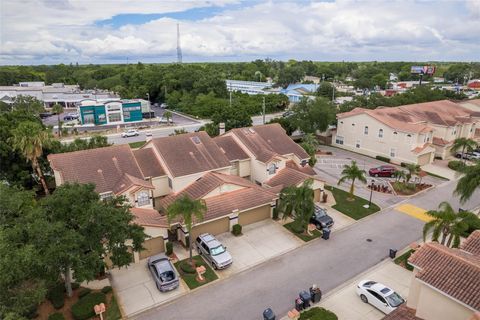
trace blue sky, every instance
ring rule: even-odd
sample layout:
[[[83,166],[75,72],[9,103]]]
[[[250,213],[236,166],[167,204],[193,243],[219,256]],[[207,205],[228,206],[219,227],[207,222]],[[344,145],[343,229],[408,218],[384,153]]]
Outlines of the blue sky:
[[[74,0],[2,0],[0,7],[0,64],[107,63],[136,62],[171,62],[176,60],[176,24],[180,25],[183,56],[185,62],[208,61],[249,61],[256,58],[325,60],[330,61],[396,61],[400,60],[419,61],[480,61],[480,32],[475,32],[480,24],[480,0],[439,1],[393,0],[280,1],[196,0],[181,1],[171,0],[154,1],[148,0],[98,0],[94,1]]]

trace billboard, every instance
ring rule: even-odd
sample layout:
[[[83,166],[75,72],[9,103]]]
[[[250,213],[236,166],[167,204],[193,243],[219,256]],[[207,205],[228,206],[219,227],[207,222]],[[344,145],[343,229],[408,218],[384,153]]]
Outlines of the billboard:
[[[414,74],[418,74],[433,75],[435,72],[435,66],[412,66],[411,69],[411,73]]]

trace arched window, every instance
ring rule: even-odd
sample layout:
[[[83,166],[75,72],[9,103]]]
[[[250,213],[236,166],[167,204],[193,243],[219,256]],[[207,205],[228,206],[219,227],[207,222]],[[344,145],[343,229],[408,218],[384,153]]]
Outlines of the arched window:
[[[277,164],[273,163],[269,165],[268,170],[269,174],[274,174],[276,171],[276,165]]]
[[[364,129],[364,134],[367,135],[368,135],[368,126],[365,126]]]
[[[383,132],[384,134],[383,129],[379,129],[378,136],[379,138],[383,138]]]
[[[148,191],[142,191],[137,194],[137,198],[138,206],[142,206],[150,204],[150,200],[149,193]]]

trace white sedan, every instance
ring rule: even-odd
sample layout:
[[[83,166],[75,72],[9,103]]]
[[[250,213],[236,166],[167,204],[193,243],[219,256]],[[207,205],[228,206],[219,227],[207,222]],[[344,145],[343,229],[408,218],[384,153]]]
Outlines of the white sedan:
[[[361,280],[357,286],[356,291],[359,296],[364,303],[368,303],[372,305],[384,313],[389,314],[406,301],[398,294],[398,293],[382,284],[369,280]]]
[[[126,131],[121,134],[122,139],[123,138],[137,136],[139,135],[139,132],[137,130],[133,129],[130,129]]]

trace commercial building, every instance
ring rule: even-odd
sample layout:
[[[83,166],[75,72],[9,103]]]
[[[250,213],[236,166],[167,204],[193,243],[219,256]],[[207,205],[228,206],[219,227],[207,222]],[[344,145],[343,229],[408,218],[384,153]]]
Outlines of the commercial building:
[[[320,85],[315,83],[313,84],[290,84],[286,89],[282,89],[281,92],[282,93],[286,95],[291,103],[296,103],[300,101],[303,97],[314,98],[313,94],[316,92]]]
[[[78,103],[77,107],[82,125],[89,124],[98,125],[113,124],[117,124],[142,121],[143,119],[143,114],[150,112],[150,103],[145,100],[108,100],[104,101],[96,99],[84,99]]]
[[[251,81],[231,80],[225,80],[227,89],[229,92],[233,92],[237,91],[243,93],[251,95],[262,94],[271,93],[269,92],[265,91],[272,88],[273,84],[272,82],[259,82]]]
[[[11,86],[0,86],[0,101],[7,103],[12,103],[17,96],[30,96],[42,101],[47,108],[57,103],[67,107],[73,108],[78,103],[85,99],[116,99],[119,97],[112,92],[97,89],[93,90],[81,90],[78,85],[68,85],[61,83],[54,83],[51,85],[47,85],[43,82],[21,82],[17,85]]]
[[[446,100],[407,105],[396,107],[380,107],[374,110],[360,108],[356,108],[349,112],[337,114],[337,129],[333,136],[332,144],[338,147],[364,154],[373,157],[380,156],[388,158],[394,163],[412,163],[423,165],[430,163],[437,157],[444,159],[450,156],[450,149],[455,139],[462,137],[477,139],[476,130],[480,124],[480,113],[467,109],[456,103]]]
[[[102,199],[114,195],[123,195],[130,203],[137,223],[143,226],[150,237],[143,245],[146,250],[134,254],[135,261],[163,251],[167,241],[179,241],[185,244],[187,236],[194,237],[200,233],[206,232],[217,234],[230,231],[235,224],[247,225],[271,217],[281,190],[286,186],[301,185],[307,180],[313,180],[314,200],[318,201],[324,188],[324,183],[307,164],[309,156],[302,148],[290,139],[279,124],[266,125],[232,130],[219,137],[213,139],[204,132],[198,132],[153,139],[137,150],[131,150],[128,145],[119,145],[103,148],[68,153],[49,155],[48,159],[54,174],[57,186],[68,182],[93,183]],[[195,221],[191,236],[181,221],[168,221],[166,214],[167,207],[184,194],[191,198],[205,201],[207,210],[202,221]]]

